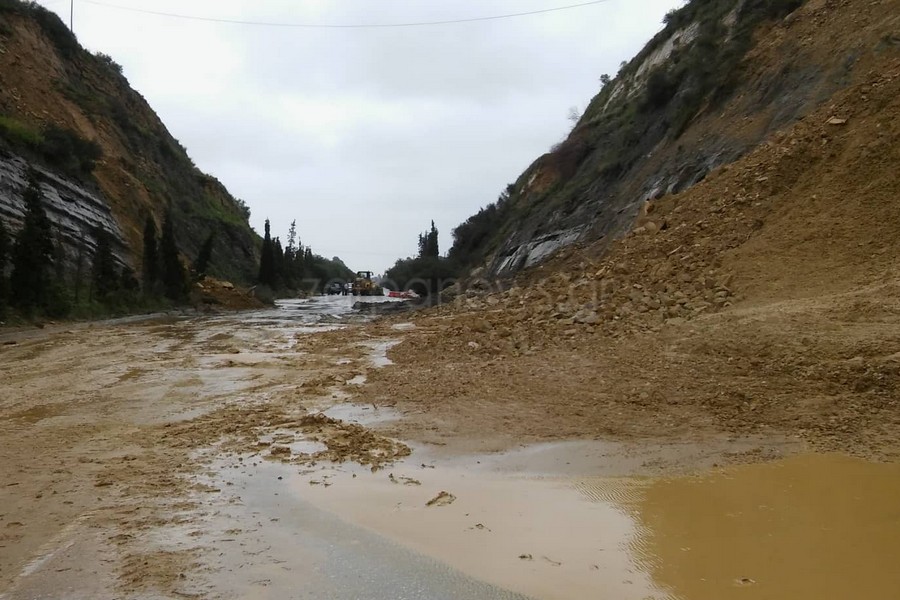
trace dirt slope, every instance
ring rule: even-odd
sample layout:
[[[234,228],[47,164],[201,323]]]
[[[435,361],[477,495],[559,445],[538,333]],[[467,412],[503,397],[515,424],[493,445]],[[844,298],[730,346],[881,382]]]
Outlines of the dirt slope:
[[[568,250],[546,264],[523,275],[513,288],[485,296],[474,292],[414,319],[418,326],[392,354],[398,365],[380,374],[366,394],[371,402],[394,403],[422,417],[399,433],[440,441],[434,426],[441,422],[474,438],[501,434],[517,440],[569,437],[692,437],[725,434],[754,434],[804,439],[815,447],[876,456],[896,455],[900,449],[900,293],[900,176],[900,59],[893,50],[884,52],[855,83],[818,110],[686,193],[666,197],[646,207],[632,234],[606,249],[601,245]]]
[[[0,2],[0,117],[12,120],[35,135],[48,126],[60,127],[99,145],[103,152],[89,181],[80,182],[89,189],[97,188],[113,213],[130,250],[132,267],[139,268],[145,218],[150,213],[160,226],[166,209],[173,210],[178,246],[192,261],[209,233],[215,231],[219,241],[213,256],[212,273],[225,279],[247,282],[254,278],[258,252],[258,238],[249,227],[247,210],[214,178],[201,172],[145,100],[128,82],[120,67],[108,56],[94,55],[82,48],[58,17],[39,6],[12,0]],[[0,135],[0,159],[4,159],[7,149]],[[81,234],[87,239],[94,239],[90,226]],[[12,153],[21,153],[21,148],[12,147]]]
[[[896,55],[900,33],[900,4],[895,0],[864,2],[856,0],[759,1],[693,0],[680,9],[659,34],[598,93],[568,137],[524,172],[508,190],[510,196],[491,211],[474,216],[462,226],[452,253],[475,264],[486,264],[488,272],[505,276],[544,260],[550,251],[571,243],[610,242],[626,234],[643,201],[689,189],[718,167],[732,163],[802,117],[828,105],[829,99],[888,56]],[[775,6],[801,6],[787,16]]]

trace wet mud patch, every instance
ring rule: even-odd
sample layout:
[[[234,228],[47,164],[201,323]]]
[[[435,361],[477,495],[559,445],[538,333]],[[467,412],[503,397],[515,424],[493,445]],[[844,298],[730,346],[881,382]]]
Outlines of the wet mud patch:
[[[41,421],[62,415],[65,411],[65,406],[58,404],[43,404],[0,417],[7,420],[19,422],[30,425],[36,424]]]
[[[202,592],[192,588],[188,582],[185,574],[188,570],[199,566],[197,559],[198,552],[187,550],[178,551],[164,550],[130,553],[123,559],[119,569],[120,587],[123,591],[134,592],[161,592],[174,597],[202,597]]]
[[[279,443],[260,440],[257,445],[268,447],[266,458],[296,464],[315,464],[319,462],[328,462],[337,464],[349,461],[368,466],[374,471],[394,462],[399,459],[410,455],[411,449],[406,445],[378,434],[358,424],[348,423],[319,413],[305,416],[296,421],[279,424],[279,431],[292,430],[296,432],[294,439],[284,439]],[[295,451],[295,443],[317,443],[325,447],[313,452]]]

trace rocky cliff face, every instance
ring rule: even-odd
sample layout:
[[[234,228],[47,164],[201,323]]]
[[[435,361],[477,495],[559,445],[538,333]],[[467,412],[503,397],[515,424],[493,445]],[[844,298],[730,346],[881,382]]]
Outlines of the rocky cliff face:
[[[592,101],[566,140],[535,161],[510,188],[507,197],[491,211],[483,211],[457,230],[455,250],[464,245],[469,266],[485,265],[492,276],[507,276],[538,263],[565,246],[581,242],[612,241],[628,232],[645,202],[688,190],[714,169],[729,164],[764,142],[770,135],[811,112],[852,81],[854,73],[880,53],[892,51],[898,28],[897,0],[864,3],[847,0],[772,1],[746,0],[694,0],[668,17],[666,26]],[[466,229],[482,235],[467,235]]]
[[[91,192],[44,169],[34,167],[21,157],[0,155],[0,217],[10,230],[16,231],[24,222],[25,208],[22,198],[26,187],[29,167],[37,172],[44,199],[44,207],[52,224],[65,259],[70,267],[76,265],[80,256],[84,260],[93,255],[96,244],[93,233],[99,228],[111,233],[114,256],[120,267],[131,266],[132,253],[105,199],[97,192]]]
[[[143,225],[148,214],[160,225],[167,210],[174,216],[177,241],[186,261],[194,259],[207,236],[214,232],[217,240],[212,262],[212,274],[237,281],[252,280],[258,263],[259,238],[249,227],[247,208],[213,178],[200,172],[142,97],[132,89],[111,57],[87,53],[56,16],[36,5],[12,0],[0,0],[0,217],[14,231],[20,223],[23,174],[27,164],[38,169],[50,217],[58,227],[57,233],[68,257],[76,256],[82,247],[93,248],[93,227],[102,226],[113,235],[117,260],[140,270]],[[78,162],[83,148],[97,148],[99,155],[89,169]]]

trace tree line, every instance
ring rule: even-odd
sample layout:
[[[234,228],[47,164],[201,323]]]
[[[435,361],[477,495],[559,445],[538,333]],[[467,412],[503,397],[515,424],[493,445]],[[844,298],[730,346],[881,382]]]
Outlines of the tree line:
[[[77,245],[76,256],[66,257],[53,225],[45,210],[44,199],[36,171],[29,171],[23,197],[25,212],[22,226],[15,235],[0,222],[0,320],[6,320],[11,314],[27,318],[39,317],[58,318],[114,314],[157,309],[188,302],[191,283],[206,277],[211,264],[216,242],[214,233],[209,234],[189,267],[183,260],[177,244],[172,213],[167,211],[160,230],[151,214],[146,216],[143,233],[143,248],[140,277],[127,265],[121,265],[114,252],[115,239],[109,231],[98,226],[91,234],[93,244],[81,243]],[[353,280],[354,274],[339,258],[326,259],[302,244],[298,238],[296,221],[291,223],[286,246],[271,236],[270,223],[266,220],[257,282],[275,294],[288,294],[302,290],[319,291],[329,282]],[[437,241],[435,229],[434,242],[435,255]]]
[[[279,237],[272,237],[270,221],[266,218],[257,280],[260,285],[266,287],[275,294],[286,295],[303,290],[304,291],[320,292],[328,282],[351,281],[355,274],[337,257],[328,259],[318,255],[308,246],[304,246],[298,236],[296,219],[291,223],[288,232],[287,244],[283,245]]]
[[[449,258],[440,256],[438,239],[439,233],[433,220],[430,228],[418,236],[418,256],[398,260],[385,274],[384,285],[389,288],[394,288],[404,290],[411,289],[421,296],[428,296],[440,292],[443,288],[452,283],[458,272],[458,265]]]
[[[438,232],[433,221],[430,228],[418,236],[418,256],[399,260],[386,273],[386,286],[401,289],[412,289],[421,295],[430,295],[439,292],[459,278],[465,277],[469,270],[483,262],[496,244],[498,233],[510,218],[513,207],[514,184],[508,184],[496,201],[483,208],[452,230],[453,243],[446,255],[441,257],[438,244]]]

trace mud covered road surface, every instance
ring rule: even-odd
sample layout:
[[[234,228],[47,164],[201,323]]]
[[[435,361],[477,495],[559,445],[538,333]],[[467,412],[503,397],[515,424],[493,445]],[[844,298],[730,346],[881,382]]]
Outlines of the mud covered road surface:
[[[798,439],[710,434],[621,440],[561,439],[526,445],[512,443],[504,431],[433,432],[435,417],[419,406],[362,403],[367,382],[393,366],[388,356],[413,326],[398,321],[370,323],[352,311],[348,297],[284,303],[272,310],[224,316],[69,326],[0,335],[0,599],[40,598],[280,598],[377,599],[510,598],[564,599],[893,598],[900,582],[895,566],[900,556],[900,467],[830,454],[809,454]],[[455,406],[477,418],[480,406]],[[399,440],[402,431],[425,433]],[[416,385],[429,381],[425,370]]]

